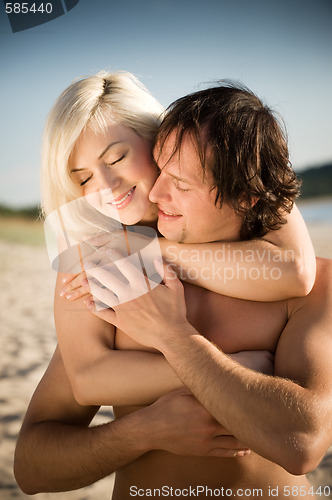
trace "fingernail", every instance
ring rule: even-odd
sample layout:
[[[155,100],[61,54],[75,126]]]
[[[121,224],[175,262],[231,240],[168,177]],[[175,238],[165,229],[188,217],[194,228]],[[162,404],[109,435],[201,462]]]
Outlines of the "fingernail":
[[[250,450],[241,450],[237,452],[236,455],[237,456],[242,457],[250,454]]]
[[[162,258],[158,256],[154,259],[154,263],[155,267],[158,272],[161,271],[163,271],[163,262]]]
[[[82,286],[84,287],[88,287],[89,285],[88,280],[87,279],[83,279],[82,282]]]
[[[111,260],[113,260],[117,257],[117,253],[112,249],[111,250],[107,250],[106,252],[106,256]]]
[[[249,454],[250,454],[250,450],[240,450],[236,452],[235,455],[237,457],[243,457]]]

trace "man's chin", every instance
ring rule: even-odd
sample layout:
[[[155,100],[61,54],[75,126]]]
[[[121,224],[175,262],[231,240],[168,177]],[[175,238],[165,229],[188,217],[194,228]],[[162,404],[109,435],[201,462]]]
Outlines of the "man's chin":
[[[187,239],[187,235],[185,229],[183,229],[180,233],[178,232],[171,231],[164,227],[163,228],[163,224],[158,221],[158,229],[159,233],[163,236],[169,241],[177,243],[188,243]]]

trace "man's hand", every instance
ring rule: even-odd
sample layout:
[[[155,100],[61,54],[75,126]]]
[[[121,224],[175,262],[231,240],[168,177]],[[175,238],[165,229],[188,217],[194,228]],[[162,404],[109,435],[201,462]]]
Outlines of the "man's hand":
[[[181,388],[162,397],[144,410],[146,418],[150,421],[149,430],[149,436],[151,449],[161,449],[178,455],[199,456],[230,457],[242,457],[250,453],[249,449],[226,431],[200,404],[190,392],[185,389]]]
[[[155,267],[157,271],[163,278],[164,282],[148,292],[149,286],[149,281],[137,267],[127,260],[118,260],[115,264],[118,276],[109,268],[93,267],[87,271],[91,292],[93,296],[86,300],[86,304],[94,314],[124,331],[134,340],[145,345],[160,350],[160,345],[165,342],[171,341],[172,337],[183,334],[184,326],[189,324],[186,317],[186,307],[183,286],[170,266],[155,260]],[[102,310],[98,309],[98,300],[104,305]],[[137,297],[130,301],[129,297]]]

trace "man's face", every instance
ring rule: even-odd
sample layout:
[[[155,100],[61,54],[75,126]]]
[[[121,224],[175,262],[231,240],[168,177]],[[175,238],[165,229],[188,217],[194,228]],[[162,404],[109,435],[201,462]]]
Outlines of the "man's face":
[[[211,190],[214,181],[211,173],[207,167],[204,175],[197,149],[190,135],[185,135],[181,146],[180,155],[176,153],[168,162],[173,150],[175,141],[175,132],[166,141],[159,157],[158,162],[161,172],[149,195],[151,201],[158,204],[158,230],[169,240],[184,243],[199,243],[223,240],[238,240],[242,223],[242,219],[229,204],[223,203],[221,208],[215,205],[215,189]]]

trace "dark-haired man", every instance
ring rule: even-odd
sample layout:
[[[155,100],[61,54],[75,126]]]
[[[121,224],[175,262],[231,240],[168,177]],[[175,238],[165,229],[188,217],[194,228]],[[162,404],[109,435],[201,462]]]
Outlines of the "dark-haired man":
[[[185,289],[170,268],[164,267],[164,284],[134,301],[120,304],[124,289],[109,272],[99,276],[117,297],[110,295],[110,304],[114,309],[98,312],[99,316],[111,322],[137,342],[160,351],[186,386],[222,425],[255,452],[241,460],[203,458],[196,469],[190,457],[169,459],[161,454],[151,455],[142,460],[118,472],[118,484],[135,484],[143,470],[151,472],[153,487],[160,487],[165,477],[173,487],[180,489],[189,483],[177,473],[180,467],[190,476],[190,471],[196,470],[190,479],[192,485],[223,486],[237,496],[247,488],[257,488],[268,499],[272,488],[277,488],[279,498],[287,497],[290,488],[309,498],[313,492],[303,476],[318,464],[332,439],[332,389],[330,360],[332,345],[329,327],[332,317],[332,261],[317,259],[317,281],[308,297],[266,304],[239,300],[210,294],[194,287]],[[208,89],[180,99],[169,112],[159,131],[155,153],[161,172],[150,194],[150,199],[159,205],[158,228],[168,240],[190,243],[240,239],[244,234],[250,237],[261,235],[281,222],[281,211],[288,208],[296,191],[296,179],[289,167],[286,143],[272,115],[252,93],[242,88],[229,86]],[[240,365],[225,354],[245,349],[252,350],[259,348],[276,352],[274,377],[255,372]],[[123,274],[134,287],[136,270],[128,264]],[[167,469],[167,476],[157,473]]]

